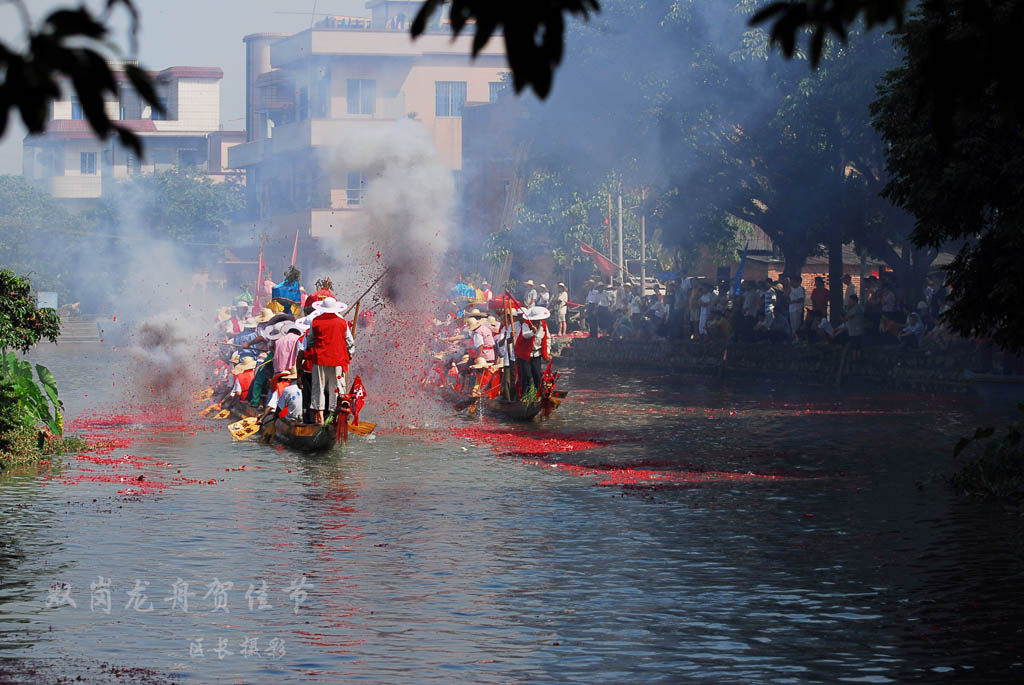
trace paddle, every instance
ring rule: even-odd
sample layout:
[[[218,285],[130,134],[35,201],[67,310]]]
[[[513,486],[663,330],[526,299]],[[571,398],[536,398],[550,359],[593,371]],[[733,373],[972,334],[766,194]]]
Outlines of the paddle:
[[[349,431],[363,436],[370,435],[376,427],[376,423],[365,421],[360,421],[359,424],[348,423],[348,429]]]
[[[238,441],[244,440],[258,432],[261,427],[258,417],[247,417],[243,419],[228,425],[228,429],[234,439]]]
[[[213,386],[209,386],[205,388],[196,392],[192,394],[193,399],[197,402],[202,402],[207,401],[213,397],[214,391]]]

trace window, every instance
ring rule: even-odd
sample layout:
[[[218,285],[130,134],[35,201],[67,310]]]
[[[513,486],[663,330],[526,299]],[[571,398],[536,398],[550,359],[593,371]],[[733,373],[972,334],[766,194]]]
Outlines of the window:
[[[76,96],[72,96],[71,101],[71,119],[75,119],[80,120],[84,118],[81,104],[79,100]]]
[[[95,152],[82,152],[80,155],[80,167],[82,175],[96,175],[96,158],[97,156]]]
[[[501,93],[507,89],[510,84],[506,81],[501,81],[497,82],[489,82],[489,102],[493,103],[496,102]]]
[[[439,81],[435,83],[435,116],[461,116],[464,105],[466,101],[467,83],[463,81],[455,81],[451,82]]]
[[[169,168],[172,164],[172,151],[167,148],[158,148],[153,151],[153,159],[154,163],[157,168]]]
[[[351,115],[375,115],[376,93],[376,81],[372,79],[347,79],[347,113]]]
[[[126,120],[127,118],[126,107],[123,105],[119,105],[119,114],[118,116],[119,120]]]
[[[160,120],[166,120],[166,116],[168,104],[166,97],[159,97],[158,101],[165,113],[161,113],[156,107],[151,108],[151,114],[150,119],[155,121]]]
[[[365,191],[365,179],[360,171],[347,173],[347,204],[350,206],[357,206],[361,204]]]

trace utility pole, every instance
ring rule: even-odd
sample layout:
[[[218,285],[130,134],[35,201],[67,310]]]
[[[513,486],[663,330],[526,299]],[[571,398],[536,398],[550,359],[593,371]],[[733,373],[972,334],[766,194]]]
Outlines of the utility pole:
[[[612,225],[611,223],[613,214],[612,203],[612,193],[609,191],[607,195],[607,218],[605,228],[605,248],[608,258],[611,259],[613,251],[612,230]]]
[[[622,196],[621,183],[619,184],[618,201],[618,263],[621,270],[624,270],[623,243],[623,219]],[[620,283],[623,281],[623,274],[620,270]]]
[[[641,221],[640,233],[641,243],[641,278],[640,295],[645,297],[646,293],[646,209],[645,205],[646,197],[646,188],[642,188]]]

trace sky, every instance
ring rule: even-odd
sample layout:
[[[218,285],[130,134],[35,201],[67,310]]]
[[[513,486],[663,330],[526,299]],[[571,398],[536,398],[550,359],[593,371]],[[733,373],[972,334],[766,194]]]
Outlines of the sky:
[[[250,33],[269,32],[293,33],[309,27],[312,13],[358,16],[368,16],[363,0],[134,0],[141,13],[138,60],[149,70],[160,70],[170,66],[203,66],[220,67],[224,73],[221,94],[221,127],[230,130],[244,130],[245,58],[242,38]],[[4,137],[0,141],[0,174],[21,174],[22,145],[26,132],[18,115],[12,111]],[[5,44],[18,46],[24,35],[18,13],[10,3],[0,3],[0,38]],[[37,23],[56,7],[85,4],[95,10],[104,4],[102,0],[25,0],[33,21]],[[113,39],[125,52],[128,48],[126,22],[119,19]]]

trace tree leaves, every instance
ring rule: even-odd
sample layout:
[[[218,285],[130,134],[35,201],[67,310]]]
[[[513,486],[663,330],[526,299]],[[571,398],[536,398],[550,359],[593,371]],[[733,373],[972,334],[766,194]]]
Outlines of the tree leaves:
[[[86,7],[57,9],[47,16],[37,30],[25,25],[28,48],[22,54],[0,44],[0,135],[5,132],[11,107],[17,108],[26,127],[32,133],[44,133],[52,101],[61,96],[62,84],[69,82],[81,105],[85,119],[101,139],[115,133],[121,142],[141,157],[143,152],[141,142],[133,132],[110,119],[103,103],[108,94],[116,100],[119,86],[109,63],[106,21],[114,7],[126,7],[132,18],[132,42],[137,30],[137,12],[131,0],[107,0],[104,11],[98,18]],[[134,65],[126,65],[125,72],[130,82],[145,103],[160,113],[164,111],[149,75]]]
[[[908,0],[782,0],[769,3],[753,14],[750,20],[752,27],[773,21],[770,31],[770,43],[778,46],[787,58],[792,58],[796,51],[798,35],[804,32],[810,32],[808,56],[812,67],[816,68],[821,60],[826,37],[831,33],[844,43],[847,39],[847,28],[862,16],[867,28],[892,21],[898,28],[902,23]]]
[[[470,22],[475,22],[472,54],[475,58],[498,29],[503,29],[507,58],[512,73],[514,90],[520,92],[529,85],[542,100],[547,97],[551,88],[554,71],[561,62],[564,45],[565,13],[589,18],[590,13],[600,11],[598,0],[535,0],[526,6],[508,1],[480,0],[452,0],[450,14],[452,33],[457,37]],[[426,0],[412,23],[411,33],[414,38],[425,33],[432,16],[442,4],[442,0]]]

